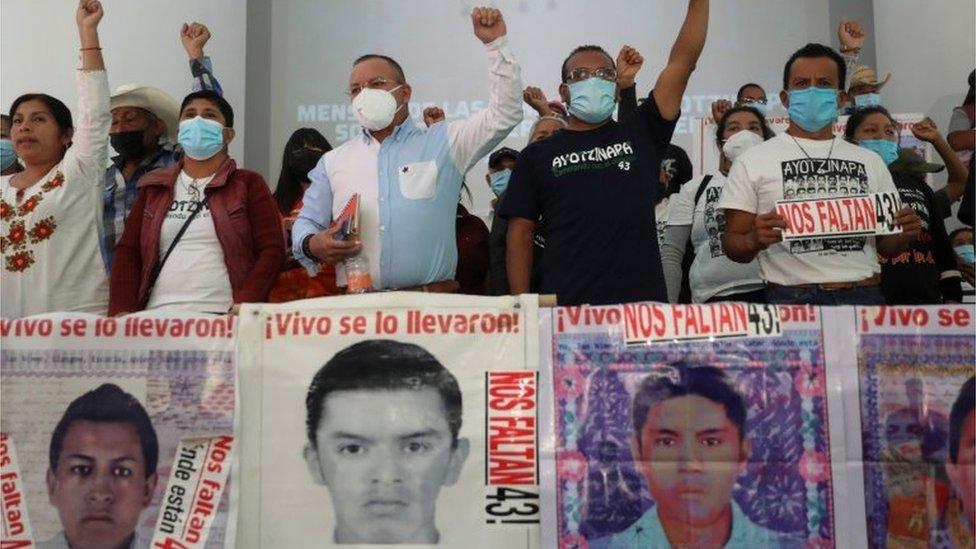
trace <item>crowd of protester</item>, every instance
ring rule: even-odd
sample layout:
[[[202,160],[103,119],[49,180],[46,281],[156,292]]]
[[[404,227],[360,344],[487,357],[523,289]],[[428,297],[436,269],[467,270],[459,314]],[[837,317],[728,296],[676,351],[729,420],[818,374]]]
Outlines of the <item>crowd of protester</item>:
[[[347,91],[362,133],[335,147],[315,128],[297,129],[285,144],[274,194],[260,173],[238,167],[227,151],[234,137],[234,115],[204,49],[211,35],[205,24],[186,23],[179,33],[190,67],[190,93],[178,102],[164,90],[127,83],[111,94],[97,31],[104,11],[98,0],[80,0],[76,11],[82,67],[76,74],[78,104],[74,113],[58,99],[39,92],[18,96],[2,119],[0,203],[2,222],[2,315],[10,318],[65,310],[114,315],[173,308],[224,315],[246,302],[277,302],[340,294],[365,279],[372,289],[501,295],[531,292],[555,294],[560,305],[621,303],[635,301],[836,304],[925,304],[962,302],[973,291],[973,224],[974,77],[944,136],[928,117],[905,130],[885,107],[882,89],[898,82],[858,63],[866,32],[855,21],[841,21],[837,45],[807,44],[786,58],[779,100],[790,119],[786,131],[777,135],[765,121],[772,108],[765,87],[754,82],[730,83],[736,99],[712,104],[719,170],[694,177],[687,154],[671,142],[685,91],[707,41],[709,1],[691,0],[667,60],[646,97],[638,98],[637,77],[645,59],[628,45],[615,58],[598,45],[579,45],[562,62],[558,101],[523,83],[520,65],[509,46],[505,20],[496,8],[475,8],[471,17],[474,36],[483,43],[490,81],[487,108],[465,119],[447,121],[439,108],[426,109],[420,126],[408,109],[413,89],[399,62],[382,54],[365,54],[352,62]],[[888,192],[900,195],[895,234],[783,240],[788,223],[774,208],[777,202]],[[462,206],[463,189],[483,177],[493,196],[489,225]],[[523,102],[538,114],[522,151],[498,146],[523,119]],[[936,151],[942,163],[929,162],[899,142],[909,132]],[[337,221],[355,194],[360,202],[356,231]],[[970,227],[947,233],[946,221],[959,200],[958,221]],[[928,174],[946,170],[947,185],[934,191]],[[842,136],[833,127],[844,113],[849,116]],[[487,156],[487,174],[470,171]]]

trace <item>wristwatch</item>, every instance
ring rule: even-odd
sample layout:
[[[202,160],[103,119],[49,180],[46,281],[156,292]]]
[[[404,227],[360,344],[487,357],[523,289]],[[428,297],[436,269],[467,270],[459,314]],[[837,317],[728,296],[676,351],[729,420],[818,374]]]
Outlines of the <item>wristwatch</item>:
[[[301,243],[301,250],[305,256],[311,259],[318,259],[312,252],[310,248],[310,241],[314,234],[309,234],[304,237]]]

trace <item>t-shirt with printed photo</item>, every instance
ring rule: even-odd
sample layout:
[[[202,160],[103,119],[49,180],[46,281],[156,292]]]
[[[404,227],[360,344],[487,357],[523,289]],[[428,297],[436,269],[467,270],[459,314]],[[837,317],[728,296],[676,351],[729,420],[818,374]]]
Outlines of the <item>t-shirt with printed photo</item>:
[[[661,189],[660,180],[661,157],[670,141],[676,122],[663,119],[652,96],[621,123],[611,122],[590,131],[562,131],[547,139],[531,144],[522,151],[512,175],[500,215],[536,220],[541,216],[546,219],[546,247],[541,270],[541,293],[557,293],[560,305],[589,304],[607,304],[638,301],[667,301],[658,243],[654,210]]]
[[[758,214],[770,213],[778,200],[830,198],[896,191],[888,168],[876,153],[848,142],[839,137],[829,140],[810,140],[782,134],[748,150],[733,164],[718,207],[725,210],[732,209]],[[859,281],[880,273],[874,236],[803,239],[773,244],[758,254],[761,275],[766,281],[782,285]]]
[[[691,241],[695,254],[688,276],[693,302],[704,302],[713,297],[758,290],[763,287],[756,261],[745,264],[734,262],[725,255],[720,236],[725,232],[725,212],[717,207],[726,179],[721,173],[712,175],[695,203],[695,197],[706,176],[697,178],[682,187],[681,192],[671,198],[672,205],[668,225],[674,226],[691,225]]]

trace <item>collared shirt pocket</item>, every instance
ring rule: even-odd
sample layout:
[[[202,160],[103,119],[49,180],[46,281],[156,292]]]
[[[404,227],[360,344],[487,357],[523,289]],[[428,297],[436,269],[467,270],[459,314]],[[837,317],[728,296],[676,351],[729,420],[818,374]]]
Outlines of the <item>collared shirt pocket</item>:
[[[436,189],[438,172],[437,162],[433,161],[426,161],[406,164],[402,165],[398,171],[400,191],[404,198],[414,200],[428,199],[434,197]]]

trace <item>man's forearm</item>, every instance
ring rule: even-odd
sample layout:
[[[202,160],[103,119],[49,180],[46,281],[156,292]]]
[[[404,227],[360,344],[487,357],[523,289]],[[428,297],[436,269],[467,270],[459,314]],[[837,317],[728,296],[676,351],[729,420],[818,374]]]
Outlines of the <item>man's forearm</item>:
[[[968,171],[948,142],[940,137],[939,139],[933,142],[933,146],[944,162],[947,169],[947,194],[951,202],[958,200],[964,193]]]
[[[533,263],[533,233],[528,231],[515,229],[510,225],[507,236],[506,255],[506,264],[510,293],[516,295],[530,292],[532,267]]]
[[[754,260],[760,250],[753,233],[737,233],[725,232],[722,237],[722,242],[724,251],[727,257],[735,262],[744,263],[748,263]]]
[[[679,63],[693,68],[700,57],[706,41],[709,12],[709,0],[690,0],[687,13],[683,24],[669,55],[668,64]]]
[[[878,254],[886,258],[892,258],[898,255],[908,247],[910,241],[904,239],[898,234],[892,235],[880,236],[876,237],[876,246]]]

